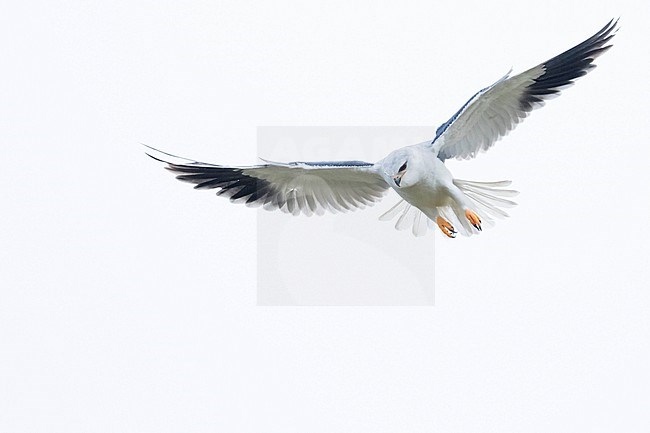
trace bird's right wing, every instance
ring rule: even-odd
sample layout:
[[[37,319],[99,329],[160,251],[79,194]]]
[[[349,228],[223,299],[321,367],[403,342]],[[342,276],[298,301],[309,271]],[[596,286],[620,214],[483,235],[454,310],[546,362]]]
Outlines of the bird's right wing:
[[[272,162],[248,167],[230,167],[199,162],[178,157],[147,146],[150,150],[146,153],[151,157],[167,164],[165,168],[176,174],[179,180],[195,184],[195,189],[219,189],[217,195],[228,197],[231,201],[244,203],[249,206],[261,206],[270,210],[276,209],[296,215],[302,213],[306,215],[323,214],[326,209],[333,212],[362,208],[381,199],[389,186],[377,171],[374,164],[358,161],[276,163]]]

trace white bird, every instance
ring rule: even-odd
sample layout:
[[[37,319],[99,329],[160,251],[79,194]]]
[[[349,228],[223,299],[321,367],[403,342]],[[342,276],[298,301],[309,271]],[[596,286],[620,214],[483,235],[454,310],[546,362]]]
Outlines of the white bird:
[[[389,220],[400,214],[395,228],[402,229],[412,226],[414,236],[424,235],[427,227],[437,225],[446,236],[453,238],[458,233],[469,235],[479,233],[485,225],[493,225],[493,219],[508,216],[502,208],[516,205],[507,198],[517,195],[516,191],[505,189],[511,181],[489,182],[475,182],[455,179],[443,162],[449,158],[470,159],[493,146],[495,142],[510,131],[534,109],[543,106],[546,100],[559,95],[560,91],[595,67],[593,60],[612,47],[606,43],[615,35],[617,21],[613,20],[591,37],[561,54],[511,78],[510,73],[475,94],[446,122],[438,128],[432,140],[398,149],[376,163],[358,161],[266,163],[247,167],[232,167],[199,162],[175,156],[149,147],[151,157],[168,164],[165,168],[177,174],[177,179],[195,184],[196,189],[219,189],[217,195],[228,197],[232,201],[298,215],[322,214],[326,211],[337,212],[366,207],[381,199],[390,187],[403,198],[394,207],[381,216],[380,220]]]

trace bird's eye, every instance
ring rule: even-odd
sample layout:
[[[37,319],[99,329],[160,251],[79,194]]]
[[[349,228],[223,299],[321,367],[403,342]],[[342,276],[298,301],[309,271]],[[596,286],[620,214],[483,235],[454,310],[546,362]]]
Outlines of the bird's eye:
[[[402,171],[406,170],[407,166],[407,162],[403,162],[405,163],[400,167],[399,172],[403,172]]]

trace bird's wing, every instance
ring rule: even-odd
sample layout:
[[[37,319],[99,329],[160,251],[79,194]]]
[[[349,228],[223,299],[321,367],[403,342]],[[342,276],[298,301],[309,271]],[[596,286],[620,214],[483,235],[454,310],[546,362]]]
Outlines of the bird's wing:
[[[195,184],[195,189],[219,189],[217,195],[227,197],[233,202],[244,203],[249,206],[261,206],[270,210],[276,209],[296,215],[302,213],[306,215],[323,214],[325,210],[342,212],[370,205],[382,198],[389,186],[376,170],[374,164],[360,161],[308,162],[279,163],[267,161],[263,164],[249,167],[230,167],[199,162],[178,157],[157,150],[148,146],[148,156],[167,164],[165,168],[176,174],[179,180]]]
[[[543,106],[546,100],[559,95],[561,90],[573,84],[574,80],[584,75],[596,66],[592,62],[612,46],[606,43],[614,36],[617,22],[612,20],[592,37],[563,53],[520,74],[509,77],[509,73],[490,86],[479,91],[467,102],[446,122],[437,129],[435,139],[428,145],[441,160],[452,158],[467,159],[475,157],[480,150],[486,151],[499,139],[510,131],[534,109]]]

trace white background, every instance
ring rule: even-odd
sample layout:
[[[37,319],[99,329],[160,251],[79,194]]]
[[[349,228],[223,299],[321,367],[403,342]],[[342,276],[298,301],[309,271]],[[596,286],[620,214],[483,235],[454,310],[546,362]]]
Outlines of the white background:
[[[649,226],[647,2],[592,2],[583,7],[565,1],[536,2],[320,2],[10,2],[0,12],[0,133],[3,157],[0,181],[3,197],[0,231],[0,431],[7,432],[552,432],[647,432],[650,428],[650,351]],[[301,308],[255,307],[255,212],[178,183],[142,153],[138,141],[198,159],[239,165],[255,161],[257,125],[432,125],[432,131],[478,89],[500,77],[512,64],[518,72],[564,50],[598,30],[611,17],[622,16],[615,47],[598,61],[599,68],[535,114],[494,149],[474,161],[449,164],[458,177],[474,179],[511,178],[521,192],[513,217],[478,237],[449,241],[436,232],[436,307]],[[377,236],[393,228],[377,223]]]

